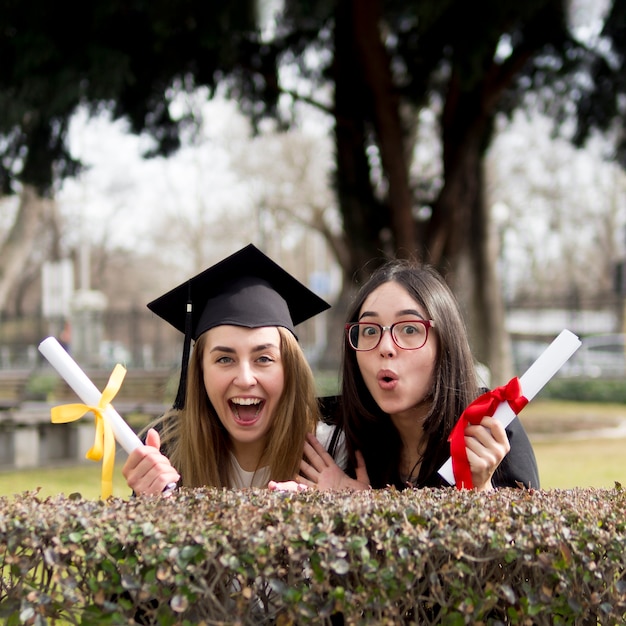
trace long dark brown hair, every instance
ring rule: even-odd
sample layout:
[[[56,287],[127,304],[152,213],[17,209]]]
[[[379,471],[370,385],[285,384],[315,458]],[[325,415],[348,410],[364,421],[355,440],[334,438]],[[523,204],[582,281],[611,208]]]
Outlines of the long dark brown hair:
[[[466,328],[455,297],[441,275],[433,267],[402,260],[393,260],[377,269],[359,291],[347,315],[347,322],[357,322],[364,300],[377,288],[386,282],[397,282],[423,308],[427,318],[434,320],[436,326],[429,332],[437,342],[437,352],[429,410],[422,423],[426,442],[415,486],[426,486],[438,484],[436,472],[449,456],[448,437],[456,421],[466,406],[480,394],[477,375],[467,336]],[[389,415],[381,410],[366,387],[357,362],[356,353],[350,346],[344,332],[342,378],[342,426],[346,434],[348,453],[348,472],[354,476],[356,449],[363,453],[372,487],[379,488],[391,485],[401,488],[406,486],[399,469],[402,447],[400,436]]]

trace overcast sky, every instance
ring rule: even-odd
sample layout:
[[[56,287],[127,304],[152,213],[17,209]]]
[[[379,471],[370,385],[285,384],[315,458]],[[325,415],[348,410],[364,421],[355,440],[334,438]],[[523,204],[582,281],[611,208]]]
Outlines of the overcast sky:
[[[244,201],[242,197],[238,197],[236,180],[230,168],[230,156],[228,145],[247,138],[246,123],[236,112],[233,104],[219,100],[207,104],[205,108],[207,113],[203,139],[200,146],[183,148],[170,158],[143,159],[141,154],[152,145],[149,139],[128,134],[122,121],[113,123],[104,116],[89,120],[82,111],[74,118],[70,131],[70,144],[72,153],[90,168],[76,179],[66,179],[57,197],[60,209],[66,217],[79,216],[86,233],[99,241],[101,232],[108,231],[120,245],[138,247],[145,245],[154,221],[165,213],[188,212],[196,210],[198,195],[202,196],[205,207],[227,208],[230,204]]]

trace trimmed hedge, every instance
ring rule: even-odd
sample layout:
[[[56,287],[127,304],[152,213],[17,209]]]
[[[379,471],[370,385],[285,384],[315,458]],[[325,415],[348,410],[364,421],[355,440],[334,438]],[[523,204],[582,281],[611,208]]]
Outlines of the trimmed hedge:
[[[7,624],[50,624],[62,618],[64,624],[398,624],[622,624],[626,615],[626,495],[618,484],[615,489],[539,490],[504,489],[490,493],[451,490],[380,490],[352,494],[309,491],[292,495],[259,490],[184,489],[167,497],[87,501],[77,496],[40,499],[35,492],[0,501],[0,618]]]
[[[585,402],[616,403],[626,403],[626,380],[620,379],[561,378],[555,377],[547,384],[541,392],[541,399],[567,400]]]

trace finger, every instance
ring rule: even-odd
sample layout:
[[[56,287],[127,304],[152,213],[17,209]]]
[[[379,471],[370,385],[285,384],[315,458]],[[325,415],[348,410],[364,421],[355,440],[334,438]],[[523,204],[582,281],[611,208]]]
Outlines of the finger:
[[[504,429],[500,432],[496,427],[490,428],[480,425],[473,426],[465,431],[466,447],[469,447],[478,454],[482,454],[481,447],[498,456],[500,460],[507,454],[510,449],[510,445]]]
[[[311,465],[318,471],[322,471],[327,465],[324,460],[314,448],[312,445],[307,442],[305,442],[303,451],[304,455]]]
[[[297,483],[306,487],[312,487],[312,488],[316,487],[316,483],[307,479],[300,475],[295,478],[295,480]]]
[[[356,461],[356,467],[355,472],[357,481],[364,484],[370,485],[370,481],[364,459],[363,454],[359,451],[355,451]]]
[[[481,422],[481,426],[485,427],[489,429],[493,437],[498,443],[503,445],[509,449],[510,445],[507,434],[505,428],[500,421],[492,417],[485,417]]]
[[[294,480],[289,481],[285,481],[281,482],[271,481],[268,484],[268,489],[272,491],[289,492],[296,492],[301,491],[307,488],[306,486],[298,483]]]
[[[137,467],[144,461],[146,457],[145,452],[146,446],[140,446],[131,452],[125,462],[122,468],[122,472],[124,476],[127,480],[132,473],[136,471]]]
[[[482,425],[474,426],[466,430],[465,442],[467,447],[480,455],[489,453],[497,458],[498,465],[510,450],[510,444],[502,425],[497,422],[488,427]]]
[[[174,483],[174,481],[169,481],[163,478],[159,478],[151,483],[145,488],[140,488],[134,492],[138,495],[151,496],[162,494],[166,494],[169,495],[171,492],[167,488],[168,484]]]
[[[492,479],[503,458],[506,456],[506,450],[504,446],[496,443],[492,437],[490,447],[485,447],[474,438],[471,437],[466,439],[467,458],[471,469],[473,483],[475,488],[481,491],[492,489],[493,487]]]
[[[158,493],[171,483],[177,483],[180,479],[180,475],[165,456],[160,453],[157,449],[150,446],[141,446],[132,452],[122,470],[128,484],[136,493]]]
[[[176,483],[180,480],[180,476],[174,467],[173,468],[166,457],[162,457],[162,460],[155,465],[153,465],[140,481],[138,486],[139,492],[153,494],[162,492],[169,484]]]
[[[500,462],[493,458],[477,455],[472,451],[468,449],[467,454],[471,470],[473,484],[474,488],[480,491],[489,490],[493,488],[492,479],[495,472]]]
[[[162,473],[158,473],[155,475],[149,474],[146,478],[139,490],[138,493],[146,494],[150,495],[163,493],[168,484],[177,483],[176,474],[170,471]]]
[[[483,464],[479,459],[484,460],[484,466],[496,467],[504,456],[505,452],[503,446],[497,443],[491,434],[486,435],[485,432],[490,433],[485,428],[472,435],[465,437],[465,443],[469,461],[470,453],[474,454],[476,458],[475,461],[480,463],[482,467]]]
[[[157,430],[153,428],[150,428],[147,433],[145,441],[146,445],[150,446],[159,450],[160,448],[160,436]]]
[[[319,473],[315,468],[304,460],[301,460],[300,467],[300,473],[312,481],[317,482],[317,477]]]
[[[320,456],[327,464],[328,460],[333,460],[333,458],[319,441],[313,433],[307,433],[307,441],[310,445],[315,450],[316,454]]]
[[[470,438],[466,440],[466,449],[468,460],[470,467],[474,470],[486,471],[492,473],[500,463],[497,455],[490,449],[485,447],[474,439]]]
[[[505,429],[499,420],[492,417],[484,417],[479,424],[472,425],[468,425],[465,430],[466,434],[476,437],[485,443],[490,438],[501,444],[506,444],[508,441],[508,437]]]
[[[466,439],[473,439],[479,443],[484,446],[488,446],[490,442],[494,442],[494,438],[492,434],[490,429],[484,426],[480,425],[471,425],[466,428],[464,433]]]

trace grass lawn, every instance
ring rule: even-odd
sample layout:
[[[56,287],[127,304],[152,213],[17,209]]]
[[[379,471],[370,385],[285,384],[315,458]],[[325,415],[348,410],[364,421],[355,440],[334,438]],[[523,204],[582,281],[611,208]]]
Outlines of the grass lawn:
[[[616,481],[626,486],[626,438],[624,439],[602,439],[578,440],[563,442],[552,442],[540,441],[533,444],[538,465],[542,489],[585,487],[613,488]]]
[[[618,404],[605,404],[547,401],[537,399],[529,404],[519,415],[531,439],[537,459],[542,489],[585,487],[612,488],[616,481],[626,485],[626,436],[606,435],[602,436],[602,432],[626,422],[626,406]]]
[[[580,437],[580,431],[592,432],[626,422],[626,406],[546,401],[537,399],[529,404],[519,416],[533,443],[539,468],[542,489],[585,487],[612,488],[617,480],[626,486],[626,437]],[[78,492],[88,499],[99,499],[101,463],[86,462],[77,466],[0,472],[0,495],[9,496],[40,488],[41,497],[45,497],[61,493],[68,495]],[[128,497],[130,493],[121,472],[124,459],[116,459],[113,493],[116,497]],[[571,438],[572,433],[577,433],[579,438]]]
[[[97,500],[100,496],[101,463],[89,462],[80,465],[0,472],[0,496],[11,496],[24,492],[40,489],[39,493],[41,497],[45,497],[60,494],[68,496],[73,493],[80,493],[84,498]],[[115,466],[113,488],[113,495],[117,497],[129,497],[131,492],[121,472],[122,463],[118,460]]]

